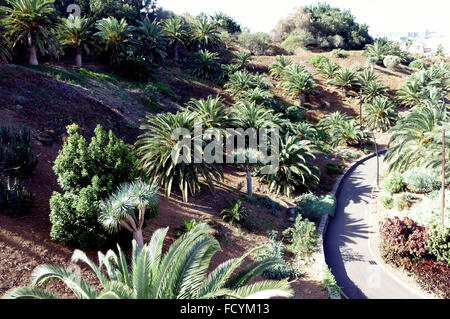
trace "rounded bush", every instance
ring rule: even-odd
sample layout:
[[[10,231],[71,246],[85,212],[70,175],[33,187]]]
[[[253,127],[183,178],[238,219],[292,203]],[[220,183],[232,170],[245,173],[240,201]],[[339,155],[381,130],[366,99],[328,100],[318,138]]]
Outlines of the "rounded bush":
[[[404,189],[405,185],[403,178],[401,174],[397,172],[392,172],[394,173],[389,174],[389,176],[383,180],[382,185],[383,189],[384,189],[391,194],[395,194],[400,192]]]
[[[435,257],[439,261],[445,262],[450,265],[450,227],[446,227],[441,224],[433,224],[429,229],[428,233],[429,239],[426,246],[428,253]]]
[[[394,206],[394,198],[388,193],[381,193],[379,197],[379,201],[380,201],[384,208],[388,209],[392,209]]]
[[[433,170],[422,168],[414,168],[407,171],[403,174],[403,179],[406,185],[407,189],[412,192],[421,194],[428,193],[434,190],[439,189],[440,184],[437,178],[437,174],[432,171]]]
[[[397,56],[389,55],[384,58],[383,63],[385,67],[392,70],[396,69],[401,62],[401,58]]]

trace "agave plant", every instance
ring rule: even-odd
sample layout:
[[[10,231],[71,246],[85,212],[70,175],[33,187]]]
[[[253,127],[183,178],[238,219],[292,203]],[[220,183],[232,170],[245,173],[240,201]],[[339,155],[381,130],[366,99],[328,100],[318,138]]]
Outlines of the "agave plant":
[[[207,80],[217,81],[221,79],[221,75],[222,71],[220,61],[217,53],[213,53],[206,50],[202,50],[195,53],[193,59],[192,67],[190,69],[191,74],[199,78]]]
[[[372,68],[367,68],[357,74],[357,78],[361,87],[363,88],[368,85],[368,84],[378,80],[378,76],[375,74],[375,70]]]
[[[386,155],[386,160],[389,164],[389,170],[405,171],[413,167],[418,167],[426,163],[439,161],[439,159],[442,155],[437,145],[442,142],[439,134],[446,112],[446,108],[429,102],[425,107],[415,110],[403,118],[399,120],[395,127],[392,128],[392,135],[389,144],[389,149]]]
[[[78,68],[82,67],[82,56],[83,52],[89,54],[91,48],[96,46],[96,41],[91,30],[91,26],[88,19],[71,15],[70,14],[69,18],[62,20],[62,24],[60,28],[59,34],[60,40],[62,45],[72,48],[76,51],[76,64]]]
[[[357,79],[356,77],[356,73],[348,69],[343,69],[339,71],[338,71],[334,79],[333,78],[330,82],[335,85],[341,88],[344,96],[347,97],[348,95],[348,91],[353,88],[359,84]]]
[[[145,220],[147,211],[156,216],[158,209],[158,187],[157,183],[150,183],[143,181],[136,181],[120,185],[117,190],[106,199],[101,202],[100,207],[99,222],[104,228],[112,233],[117,233],[122,227],[131,232],[139,248],[143,248],[144,244],[142,230]]]
[[[412,107],[416,105],[421,103],[423,96],[423,88],[419,82],[417,81],[408,81],[397,92],[396,96],[396,100],[402,105]]]
[[[241,51],[237,53],[231,62],[236,65],[240,67],[238,68],[242,68],[250,64],[253,58],[251,52],[247,51]]]
[[[59,54],[59,43],[55,34],[58,23],[53,6],[54,0],[6,0],[7,6],[0,6],[0,15],[4,15],[3,24],[8,27],[8,35],[12,42],[13,49],[19,43],[23,43],[27,46],[29,55],[29,64],[34,65],[38,65],[37,50],[43,55],[48,54],[56,56]]]
[[[305,96],[310,94],[314,91],[315,83],[312,77],[306,69],[302,67],[297,64],[293,64],[285,68],[281,76],[280,86],[284,88],[288,95],[299,99],[300,107],[305,101]]]
[[[173,243],[164,255],[162,251],[163,243],[169,228],[155,230],[149,243],[140,249],[133,240],[130,266],[125,254],[118,245],[116,254],[112,249],[105,254],[98,253],[99,264],[97,265],[87,257],[84,251],[76,250],[71,259],[72,263],[82,262],[88,265],[95,274],[101,286],[101,290],[96,289],[85,280],[65,269],[49,265],[38,266],[33,272],[31,286],[26,288],[17,288],[5,293],[3,299],[55,299],[60,298],[46,290],[39,288],[53,280],[62,281],[74,294],[78,299],[178,299],[255,298],[292,297],[293,293],[287,280],[281,281],[260,281],[250,284],[252,279],[269,268],[281,264],[281,260],[274,258],[269,258],[252,264],[235,273],[249,255],[260,249],[251,250],[240,257],[226,261],[212,271],[208,273],[213,255],[220,250],[220,244],[209,233],[213,230],[206,224],[200,223]]]
[[[223,104],[220,97],[212,98],[212,96],[208,96],[207,100],[203,100],[191,99],[186,105],[186,110],[195,113],[198,119],[202,121],[202,126],[208,129],[211,128],[211,129],[215,128],[224,130],[230,127],[230,116],[227,108]]]
[[[370,103],[377,97],[382,96],[387,93],[387,89],[383,87],[381,83],[377,81],[368,81],[362,88],[362,96],[363,102]]]
[[[370,103],[366,104],[363,115],[366,125],[370,130],[384,131],[388,130],[397,119],[397,114],[394,106],[387,97],[377,96]]]
[[[283,56],[282,55],[278,55],[277,57],[276,55],[276,60],[269,68],[269,74],[274,78],[279,79],[282,73],[286,67],[292,64],[292,61],[287,59]]]
[[[179,53],[178,49],[179,45],[184,45],[186,40],[187,35],[188,35],[186,27],[182,21],[179,17],[176,16],[162,21],[161,26],[162,24],[162,29],[164,34],[168,39],[169,44],[172,46],[174,60],[179,60]]]
[[[325,61],[318,69],[317,74],[318,74],[326,78],[327,79],[331,79],[335,77],[340,69],[341,69],[339,65],[336,64],[329,61]]]
[[[163,33],[160,23],[155,20],[151,21],[147,16],[143,21],[139,21],[137,26],[135,30],[137,37],[137,42],[141,48],[146,57],[147,57],[152,61],[162,61],[167,55],[165,50],[167,39]]]
[[[205,162],[197,163],[191,158],[190,153],[186,154],[187,150],[180,143],[185,136],[181,136],[173,135],[178,132],[182,135],[182,130],[186,130],[192,134],[196,117],[196,113],[184,112],[180,112],[176,114],[169,113],[165,114],[147,115],[144,123],[140,128],[146,132],[141,135],[136,143],[137,148],[136,152],[139,158],[141,168],[151,180],[157,180],[165,189],[165,193],[167,197],[171,196],[173,185],[177,185],[183,196],[183,201],[188,202],[188,194],[196,194],[200,189],[200,184],[199,177],[201,176],[213,192],[214,188],[214,179],[218,179],[222,177],[222,171],[221,166],[216,163],[209,164]],[[202,147],[202,152],[206,144],[200,136],[193,136],[190,140],[189,146],[192,151],[198,147]]]
[[[282,193],[289,197],[295,189],[302,187],[308,189],[315,185],[319,182],[319,178],[320,170],[309,162],[315,158],[314,149],[310,141],[305,140],[301,140],[297,137],[288,134],[280,139],[279,162],[279,168],[277,174],[261,175],[260,180],[269,182],[268,183],[270,191],[276,192],[277,194]]]
[[[202,17],[194,20],[191,24],[189,28],[189,35],[191,44],[200,49],[212,49],[218,47],[221,43],[219,34],[219,30],[216,24],[210,21],[206,18]]]

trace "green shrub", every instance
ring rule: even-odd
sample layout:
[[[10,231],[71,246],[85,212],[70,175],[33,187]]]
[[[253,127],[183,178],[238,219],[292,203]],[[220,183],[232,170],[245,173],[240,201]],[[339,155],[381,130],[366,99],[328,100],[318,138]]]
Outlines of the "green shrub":
[[[266,196],[265,196],[258,197],[258,201],[257,199],[258,204],[259,204],[270,210],[271,215],[276,216],[278,216],[282,209],[281,205],[278,203],[273,201],[268,197]]]
[[[399,173],[394,171],[389,176],[383,180],[382,185],[383,189],[390,193],[391,194],[395,194],[401,192],[405,187],[406,186],[403,180],[403,176]]]
[[[410,208],[411,206],[411,204],[408,198],[405,194],[400,194],[400,195],[395,197],[394,200],[394,204],[395,208],[399,211],[402,211]]]
[[[325,63],[330,63],[330,61],[327,56],[321,55],[316,55],[312,57],[309,62],[311,65],[317,68],[319,68]]]
[[[11,175],[21,177],[31,174],[37,164],[37,160],[34,156],[31,146],[31,137],[29,129],[24,127],[19,130],[9,127],[0,127],[0,172],[3,168],[4,172]]]
[[[210,52],[206,50],[202,50],[195,53],[193,57],[192,65],[190,68],[190,73],[195,76],[202,79],[206,80],[210,80],[216,82],[222,78],[222,73],[223,71],[220,62],[220,60],[217,53]]]
[[[300,30],[290,34],[280,45],[282,48],[291,53],[294,53],[296,49],[310,45],[315,44],[316,41],[315,41],[314,37],[310,32],[302,30]]]
[[[427,67],[428,66],[426,62],[422,59],[418,59],[413,61],[409,64],[409,67],[414,68],[420,70],[425,70]]]
[[[191,231],[198,223],[195,219],[190,220],[190,221],[186,219],[183,216],[183,224],[175,229],[177,238],[181,237],[182,235],[187,233]]]
[[[384,208],[388,209],[392,209],[394,206],[394,199],[390,194],[386,193],[381,193],[379,197],[379,200],[382,204]]]
[[[284,244],[280,241],[277,242],[278,232],[274,231],[269,231],[267,234],[270,239],[270,242],[267,248],[257,254],[257,259],[261,261],[266,259],[273,258],[284,259],[286,248]],[[263,277],[267,279],[282,280],[287,278],[296,277],[302,276],[298,269],[292,267],[286,263],[278,265],[273,266],[262,273]]]
[[[335,212],[336,206],[336,199],[333,195],[317,196],[311,193],[301,195],[298,199],[297,204],[299,208],[301,213],[304,217],[309,218],[309,219],[326,215],[332,216],[333,218]]]
[[[442,223],[441,210],[441,191],[440,190],[429,193],[425,196],[417,207],[411,212],[409,216],[413,219],[421,224],[428,226],[438,223]],[[445,224],[450,226],[450,190],[446,189],[445,194]]]
[[[138,176],[137,163],[135,158],[128,149],[126,145],[111,132],[104,131],[101,126],[97,126],[94,132],[95,134],[88,146],[87,140],[77,132],[78,126],[74,124],[68,127],[68,138],[55,161],[53,169],[58,177],[58,183],[65,193],[54,192],[50,200],[50,219],[52,226],[50,235],[52,239],[66,243],[70,243],[80,247],[88,247],[99,246],[105,243],[107,236],[102,226],[98,223],[99,205],[101,200],[107,197],[109,193],[122,183],[133,180]]]
[[[444,263],[450,264],[450,227],[446,227],[442,224],[435,224],[430,227],[428,231],[429,239],[426,246],[428,253],[435,257],[439,261],[446,262]]]
[[[238,223],[242,221],[245,217],[247,213],[247,209],[246,208],[242,206],[242,202],[239,200],[235,202],[233,202],[228,200],[226,201],[228,206],[229,207],[227,207],[221,211],[220,215],[221,215],[223,220],[228,223],[232,225],[235,223]]]
[[[328,175],[342,175],[344,171],[339,167],[338,167],[331,163],[327,163],[325,167]]]
[[[0,174],[0,213],[3,213],[11,217],[21,217],[27,214],[31,207],[33,202],[33,198],[31,194],[21,183],[15,180],[13,184],[9,178],[5,179]]]
[[[402,60],[400,57],[391,55],[389,55],[385,57],[383,61],[383,65],[387,68],[391,70],[393,70],[397,69],[400,64]]]
[[[331,55],[336,58],[344,58],[348,57],[348,53],[345,50],[341,49],[336,49],[332,50],[332,51]]]
[[[152,83],[148,83],[143,90],[142,95],[143,100],[145,104],[150,105],[157,105],[157,104],[159,101],[159,91],[157,87]]]
[[[290,244],[287,249],[300,258],[310,258],[312,254],[316,251],[317,247],[318,238],[317,231],[315,223],[308,221],[310,220],[305,219],[299,214],[297,217],[293,228],[289,228],[283,232],[283,236],[287,237]]]
[[[262,32],[254,33],[249,33],[245,32],[240,34],[238,41],[247,49],[256,55],[265,55],[269,49],[270,37],[268,34]]]
[[[440,184],[437,178],[437,174],[430,169],[422,168],[414,168],[407,171],[403,174],[403,179],[405,183],[407,188],[412,192],[417,193],[428,193],[434,190],[439,189]]]

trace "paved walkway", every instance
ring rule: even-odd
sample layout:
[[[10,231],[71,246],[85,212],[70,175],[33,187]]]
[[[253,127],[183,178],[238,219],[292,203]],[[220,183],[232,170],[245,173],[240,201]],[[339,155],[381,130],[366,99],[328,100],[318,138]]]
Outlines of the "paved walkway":
[[[324,250],[327,263],[335,276],[338,283],[347,297],[351,299],[414,299],[423,298],[420,294],[413,290],[376,263],[369,247],[369,220],[371,212],[371,195],[376,177],[376,156],[356,167],[344,180],[337,198],[338,204],[335,216],[330,222],[324,243]]]

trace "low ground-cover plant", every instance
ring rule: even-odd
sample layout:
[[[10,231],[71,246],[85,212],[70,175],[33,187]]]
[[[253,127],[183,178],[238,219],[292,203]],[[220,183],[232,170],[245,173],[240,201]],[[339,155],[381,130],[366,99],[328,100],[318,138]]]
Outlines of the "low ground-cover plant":
[[[77,131],[78,127],[76,124],[68,126],[68,138],[55,161],[53,169],[58,177],[58,183],[65,193],[54,192],[50,200],[50,219],[52,226],[50,235],[52,239],[66,243],[70,243],[80,247],[93,247],[103,245],[109,236],[97,220],[100,210],[100,202],[120,184],[134,180],[138,175],[137,163],[136,159],[131,153],[126,145],[111,132],[106,132],[100,125],[96,127],[94,136],[89,143]]]
[[[333,217],[335,212],[336,206],[336,198],[332,195],[317,196],[311,193],[307,193],[300,196],[297,201],[297,205],[300,210],[301,215],[309,219],[320,217],[326,215]]]
[[[345,50],[341,49],[334,49],[333,51],[332,49],[331,55],[336,58],[344,58],[348,57],[348,53]]]
[[[439,181],[438,181],[436,172],[430,169],[422,168],[412,168],[404,173],[403,176],[404,183],[405,183],[408,190],[415,193],[428,193],[434,190],[439,189],[440,185]]]
[[[235,202],[227,200],[227,202],[226,200],[228,206],[221,211],[220,215],[221,215],[223,220],[228,223],[232,225],[235,223],[239,223],[243,221],[243,219],[245,219],[247,213],[247,209],[246,208],[242,206],[242,203],[240,199]]]
[[[378,199],[385,209],[392,209],[394,206],[394,200],[393,196],[389,193],[386,193],[384,192],[379,195]]]
[[[286,248],[282,241],[278,241],[277,239],[279,235],[277,231],[268,231],[267,234],[270,240],[268,247],[257,254],[257,260],[263,260],[271,258],[275,258],[279,260],[283,260],[284,262],[273,266],[265,270],[262,274],[264,278],[269,279],[281,280],[294,277],[294,278],[302,276],[299,270],[288,265],[284,260]]]
[[[299,213],[295,221],[294,227],[289,228],[283,232],[283,236],[289,241],[288,249],[291,253],[295,254],[298,258],[303,259],[309,259],[314,252],[316,251],[317,247],[318,238],[317,231],[315,223],[303,218]]]
[[[329,294],[329,299],[333,296],[337,296],[341,297],[341,287],[338,285],[336,280],[333,274],[329,268],[325,263],[324,268],[324,277],[323,288],[326,289],[330,289]]]
[[[14,183],[10,178],[6,178],[0,174],[0,213],[3,213],[11,217],[21,217],[27,214],[32,206],[33,200],[32,194],[21,183],[14,179]]]
[[[424,225],[429,226],[438,223],[442,223],[441,210],[441,192],[442,191],[438,190],[425,195],[419,205],[411,212],[409,216],[416,221]],[[445,224],[450,226],[450,190],[446,189],[445,192]]]

